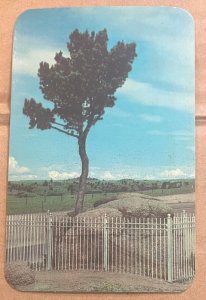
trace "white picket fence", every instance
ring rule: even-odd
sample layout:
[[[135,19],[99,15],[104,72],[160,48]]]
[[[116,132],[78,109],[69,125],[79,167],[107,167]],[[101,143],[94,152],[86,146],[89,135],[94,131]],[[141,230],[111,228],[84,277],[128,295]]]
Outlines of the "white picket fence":
[[[171,217],[169,214],[167,218],[135,218],[109,217],[105,216],[100,218],[78,217],[71,217],[48,214],[11,215],[7,216],[7,242],[6,259],[7,263],[11,263],[15,261],[27,261],[34,270],[38,271],[46,269],[49,270],[90,270],[114,272],[131,273],[163,280],[170,282],[182,280],[188,280],[194,277],[195,269],[195,216],[184,213]]]

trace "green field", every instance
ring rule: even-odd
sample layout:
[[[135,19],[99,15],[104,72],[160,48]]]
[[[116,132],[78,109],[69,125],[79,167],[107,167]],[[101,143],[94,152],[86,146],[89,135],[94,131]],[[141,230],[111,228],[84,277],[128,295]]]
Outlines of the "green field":
[[[184,187],[178,188],[162,189],[158,189],[142,191],[140,193],[150,196],[157,197],[162,196],[166,196],[179,194],[183,194],[192,193],[194,192],[194,188],[191,187],[193,186],[186,186],[188,187],[182,186]]]
[[[21,214],[32,213],[47,212],[49,209],[51,212],[60,211],[68,211],[74,209],[76,198],[76,196],[68,193],[61,196],[41,196],[18,198],[13,195],[9,195],[7,203],[7,214]],[[115,193],[100,193],[92,195],[93,194],[86,194],[85,197],[84,206],[85,210],[93,207],[93,203],[99,200],[113,198],[114,198],[118,195]]]

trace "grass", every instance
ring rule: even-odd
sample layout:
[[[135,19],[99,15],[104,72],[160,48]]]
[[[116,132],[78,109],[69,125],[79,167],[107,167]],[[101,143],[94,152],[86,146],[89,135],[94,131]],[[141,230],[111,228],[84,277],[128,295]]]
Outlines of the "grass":
[[[66,211],[71,210],[74,208],[76,200],[76,195],[72,195],[69,193],[67,193],[62,196],[46,196],[46,197],[38,195],[30,197],[24,198],[19,198],[14,195],[9,195],[7,203],[7,214],[17,214],[34,213],[47,212],[49,209],[51,212],[60,211]],[[99,193],[97,194],[86,194],[85,197],[84,208],[86,210],[93,207],[94,202],[107,198],[113,197],[117,195],[116,193]]]

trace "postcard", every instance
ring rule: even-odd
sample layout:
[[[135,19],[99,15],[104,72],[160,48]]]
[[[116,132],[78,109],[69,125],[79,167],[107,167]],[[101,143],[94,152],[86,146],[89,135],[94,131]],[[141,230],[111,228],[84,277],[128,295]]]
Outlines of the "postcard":
[[[168,7],[120,7],[83,7],[28,10],[19,17],[15,25],[13,53],[9,167],[7,207],[5,277],[10,285],[20,291],[84,292],[181,292],[189,287],[195,275],[195,86],[194,22],[192,16],[183,9]]]

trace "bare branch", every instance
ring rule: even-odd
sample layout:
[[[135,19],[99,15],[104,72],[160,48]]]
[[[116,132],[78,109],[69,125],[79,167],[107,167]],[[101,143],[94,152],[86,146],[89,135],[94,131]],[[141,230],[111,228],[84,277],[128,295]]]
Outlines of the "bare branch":
[[[54,126],[51,126],[51,128],[52,128],[67,135],[72,136],[78,138],[79,138],[79,136],[74,134],[70,132],[65,131]]]
[[[51,122],[54,124],[64,127],[65,125],[66,124],[62,124],[57,122]]]
[[[56,122],[52,122],[52,124],[56,124],[57,125],[65,128],[68,129],[75,130],[73,131],[78,132],[77,129],[72,126],[68,126],[67,124],[63,124]]]

